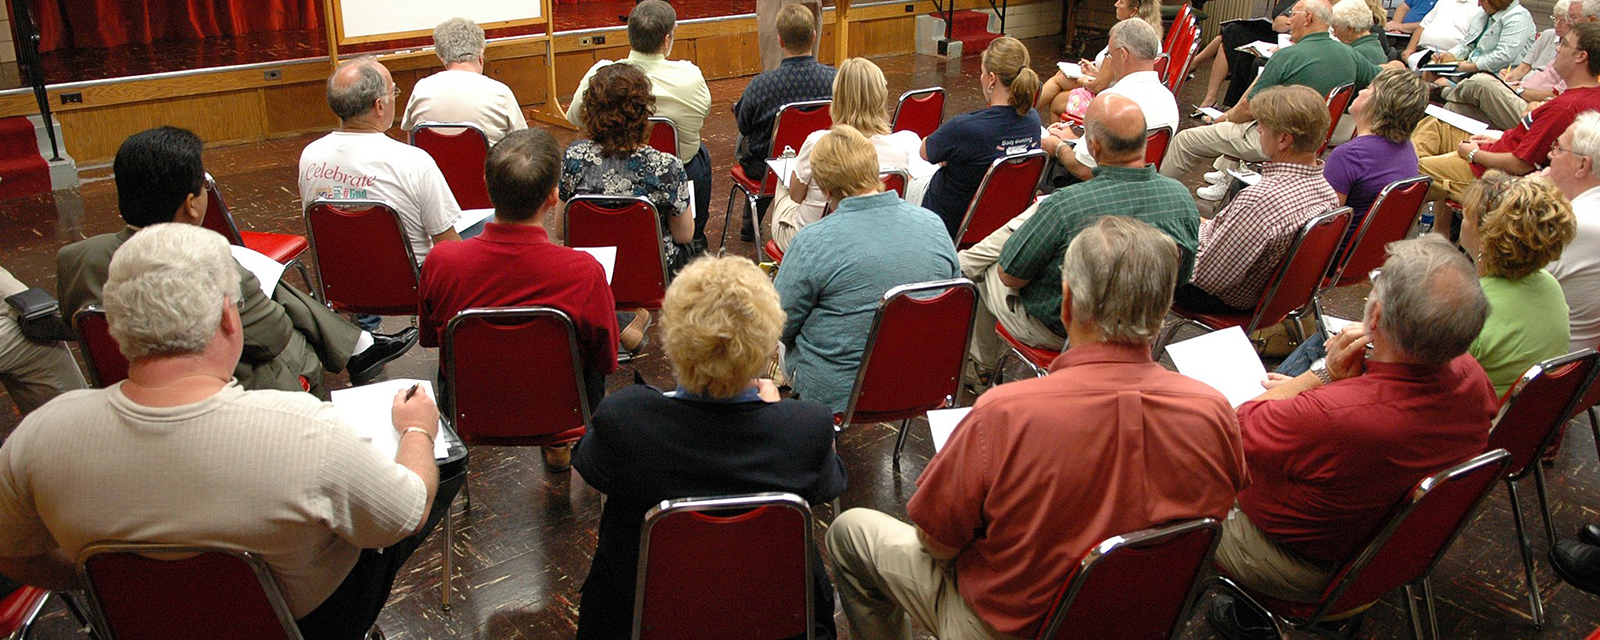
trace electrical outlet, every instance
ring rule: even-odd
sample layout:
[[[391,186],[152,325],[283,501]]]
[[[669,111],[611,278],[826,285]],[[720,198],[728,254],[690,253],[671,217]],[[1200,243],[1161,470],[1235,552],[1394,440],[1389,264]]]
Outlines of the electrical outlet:
[[[282,71],[279,69],[271,69],[263,71],[263,77],[265,81],[274,81],[282,79]]]
[[[915,4],[907,4],[904,9],[905,13],[915,13]]]
[[[73,93],[66,93],[60,94],[60,97],[62,104],[72,104],[76,103],[80,104],[84,102],[82,92],[75,92]]]
[[[590,46],[593,42],[591,37],[587,36],[581,36],[578,41],[580,46]]]
[[[601,45],[606,43],[606,37],[603,35],[597,35],[593,37],[594,44]]]

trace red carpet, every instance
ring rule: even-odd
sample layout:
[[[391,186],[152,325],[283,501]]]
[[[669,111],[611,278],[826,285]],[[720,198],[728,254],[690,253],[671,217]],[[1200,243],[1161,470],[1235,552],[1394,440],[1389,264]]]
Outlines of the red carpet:
[[[960,40],[963,44],[962,51],[963,57],[980,54],[995,39],[1002,35],[988,31],[989,14],[971,10],[963,10],[954,12],[950,33],[951,39]]]
[[[0,200],[51,192],[51,181],[47,162],[40,156],[33,124],[25,117],[0,118]]]

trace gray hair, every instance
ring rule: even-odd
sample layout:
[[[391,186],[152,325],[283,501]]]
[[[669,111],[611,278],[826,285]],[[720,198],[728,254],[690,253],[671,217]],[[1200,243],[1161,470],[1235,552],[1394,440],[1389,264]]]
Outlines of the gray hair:
[[[1304,10],[1308,12],[1315,21],[1321,24],[1330,24],[1332,17],[1332,6],[1328,0],[1300,0],[1304,6]],[[1372,11],[1368,10],[1369,19]]]
[[[1340,0],[1332,8],[1329,22],[1330,26],[1354,30],[1365,30],[1371,27],[1373,20],[1373,14],[1371,8],[1362,0]]]
[[[446,64],[470,61],[482,57],[486,48],[485,31],[471,20],[454,16],[437,25],[433,33],[433,38],[436,55]]]
[[[1592,167],[1600,167],[1600,112],[1589,110],[1578,115],[1568,129],[1572,134],[1572,146],[1567,151],[1590,159]]]
[[[1566,18],[1568,14],[1569,5],[1575,0],[1559,0],[1552,6],[1552,15]],[[1600,6],[1600,1],[1596,3]],[[1582,9],[1582,5],[1580,5],[1580,10]]]
[[[143,228],[113,254],[102,296],[111,334],[128,360],[198,354],[211,343],[221,320],[224,301],[239,301],[241,280],[226,239],[215,232],[196,226],[177,223],[162,223]]]
[[[1160,54],[1160,36],[1150,24],[1139,18],[1130,18],[1116,23],[1109,32],[1109,41],[1125,49],[1134,57],[1143,60],[1155,60]]]
[[[1084,140],[1081,144],[1087,144],[1090,139],[1099,143],[1102,155],[1107,159],[1128,157],[1142,152],[1146,142],[1147,135],[1145,131],[1141,131],[1133,136],[1127,137],[1121,136],[1103,121],[1099,119],[1090,119],[1085,121],[1085,129]],[[1095,157],[1096,162],[1100,161],[1101,157]]]
[[[1581,15],[1588,18],[1600,18],[1600,0],[1581,0]]]
[[[1390,243],[1380,277],[1375,279],[1368,303],[1368,321],[1373,303],[1380,305],[1381,313],[1378,329],[1390,338],[1394,347],[1416,362],[1425,365],[1440,366],[1466,352],[1481,331],[1489,312],[1489,304],[1479,283],[1476,270],[1456,248],[1441,236],[1426,234],[1420,238]]]
[[[1169,236],[1144,222],[1128,217],[1104,216],[1080,232],[1069,245],[1063,263],[1063,281],[1071,293],[1071,311],[1074,322],[1091,324],[1103,333],[1107,342],[1143,344],[1151,342],[1159,330],[1170,307],[1177,282],[1180,254],[1176,244]]]
[[[332,111],[343,121],[368,113],[373,107],[375,102],[386,94],[389,90],[377,67],[381,65],[374,56],[361,56],[339,64],[327,82],[327,101]],[[355,73],[354,81],[340,82],[343,73]],[[354,72],[345,71],[354,67]]]

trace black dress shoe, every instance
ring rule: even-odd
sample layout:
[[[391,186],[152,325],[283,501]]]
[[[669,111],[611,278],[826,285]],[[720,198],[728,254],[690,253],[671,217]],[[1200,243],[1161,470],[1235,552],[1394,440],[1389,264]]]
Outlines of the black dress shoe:
[[[1578,540],[1586,544],[1600,546],[1600,524],[1589,524],[1580,528],[1578,532]]]
[[[366,383],[376,376],[384,364],[402,355],[415,345],[418,339],[418,330],[414,327],[409,327],[392,335],[373,334],[374,344],[355,356],[351,357],[347,364],[346,368],[353,383]]]
[[[1275,640],[1279,637],[1272,623],[1248,605],[1240,604],[1234,596],[1221,594],[1211,600],[1206,611],[1206,618],[1211,627],[1220,635],[1229,640]]]
[[[1594,594],[1600,594],[1600,547],[1583,543],[1575,540],[1560,540],[1551,551],[1551,561],[1556,572],[1563,580],[1584,591]]]

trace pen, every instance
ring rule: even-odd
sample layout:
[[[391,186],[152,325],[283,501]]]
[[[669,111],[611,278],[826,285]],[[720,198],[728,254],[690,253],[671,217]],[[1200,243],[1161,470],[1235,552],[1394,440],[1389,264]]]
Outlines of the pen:
[[[420,388],[420,383],[418,383],[413,385],[407,392],[404,399],[406,401],[411,400]]]

